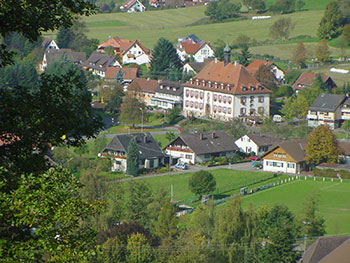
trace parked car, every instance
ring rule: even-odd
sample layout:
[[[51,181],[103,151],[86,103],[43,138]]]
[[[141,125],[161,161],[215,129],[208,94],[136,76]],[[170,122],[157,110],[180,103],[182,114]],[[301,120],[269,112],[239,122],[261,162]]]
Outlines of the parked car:
[[[146,109],[151,110],[153,110],[153,107],[151,106],[146,106]]]
[[[257,156],[252,156],[247,158],[250,160],[255,161],[259,159],[259,157]]]
[[[175,168],[182,169],[183,170],[187,170],[189,168],[187,163],[177,163],[175,166]]]

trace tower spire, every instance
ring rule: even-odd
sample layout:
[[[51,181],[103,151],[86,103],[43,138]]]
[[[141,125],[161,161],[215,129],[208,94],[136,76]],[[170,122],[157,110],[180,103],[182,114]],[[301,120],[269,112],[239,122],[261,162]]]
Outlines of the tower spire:
[[[224,49],[224,63],[225,67],[229,62],[230,64],[230,60],[231,50],[228,44],[226,42],[226,45]]]

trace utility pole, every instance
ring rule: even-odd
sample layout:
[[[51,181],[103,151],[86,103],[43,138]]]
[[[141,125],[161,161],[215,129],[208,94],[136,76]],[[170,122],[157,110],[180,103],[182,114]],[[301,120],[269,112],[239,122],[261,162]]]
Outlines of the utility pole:
[[[139,110],[140,109],[142,114],[142,118],[141,131],[143,134],[143,110],[140,106]]]

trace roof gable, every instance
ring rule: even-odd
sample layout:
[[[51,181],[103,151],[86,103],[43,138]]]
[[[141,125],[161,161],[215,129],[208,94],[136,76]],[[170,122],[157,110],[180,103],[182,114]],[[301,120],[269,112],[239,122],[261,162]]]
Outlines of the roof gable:
[[[280,148],[284,150],[286,154],[288,154],[294,161],[298,162],[305,161],[306,154],[305,150],[307,142],[306,140],[296,140],[292,141],[288,141],[282,142],[272,147],[273,148],[261,156],[262,160],[263,159]]]
[[[141,92],[145,92],[154,93],[156,89],[158,86],[159,82],[156,80],[147,79],[143,78],[138,78],[134,79],[128,88],[128,90],[132,91]]]
[[[254,76],[256,72],[260,67],[260,66],[264,65],[268,65],[270,66],[275,65],[271,62],[263,60],[257,60],[259,59],[255,60],[249,64],[246,68],[249,73]]]
[[[323,111],[328,111],[333,112],[341,105],[344,100],[345,102],[346,97],[345,95],[341,95],[329,94],[321,93],[313,102],[309,108],[310,110]]]

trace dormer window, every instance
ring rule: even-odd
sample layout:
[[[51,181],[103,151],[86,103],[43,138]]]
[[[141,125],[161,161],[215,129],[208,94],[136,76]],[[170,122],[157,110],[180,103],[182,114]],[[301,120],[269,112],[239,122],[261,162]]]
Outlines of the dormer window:
[[[196,79],[196,85],[199,85],[199,81],[200,80]]]
[[[221,88],[223,91],[224,87],[224,84],[222,82],[221,84]]]
[[[193,84],[193,79],[191,77],[190,82],[190,84]]]
[[[208,82],[208,87],[211,88],[211,81]]]
[[[170,90],[170,87],[168,85],[167,90]]]
[[[247,91],[247,87],[245,86],[243,86],[242,89],[243,91]]]
[[[205,81],[203,79],[202,84],[203,88],[205,85]]]
[[[176,91],[176,88],[174,86],[173,91]]]
[[[229,83],[227,86],[227,90],[230,91],[230,88],[231,90]]]
[[[254,86],[250,86],[250,90],[253,91],[255,90],[255,87]]]
[[[217,83],[215,81],[214,88],[217,88]]]
[[[263,89],[262,86],[258,86],[258,90],[261,91]]]
[[[160,89],[163,89],[163,85],[160,85]]]

